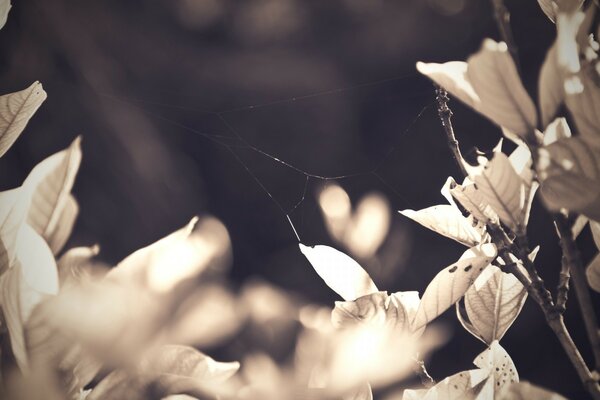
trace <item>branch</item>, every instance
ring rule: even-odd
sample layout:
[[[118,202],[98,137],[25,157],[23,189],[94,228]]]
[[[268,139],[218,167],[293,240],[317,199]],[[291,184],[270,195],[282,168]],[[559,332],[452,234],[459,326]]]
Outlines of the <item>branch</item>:
[[[464,179],[468,174],[463,163],[464,161],[459,146],[459,144],[455,136],[451,120],[453,114],[451,110],[448,106],[449,97],[447,91],[443,88],[441,86],[435,85],[436,98],[438,115],[446,134],[448,145],[452,153],[453,157],[463,176]]]
[[[564,313],[566,310],[566,304],[568,299],[569,283],[571,275],[570,272],[570,265],[565,256],[563,255],[562,259],[560,275],[559,276],[559,282],[557,288],[557,299],[556,304],[557,312]]]
[[[583,265],[570,228],[567,223],[565,216],[561,214],[554,215],[555,224],[559,233],[560,241],[565,263],[569,266],[573,280],[576,295],[586,330],[592,349],[594,355],[596,371],[600,371],[600,338],[598,328],[598,321],[592,303],[590,294],[585,276]]]

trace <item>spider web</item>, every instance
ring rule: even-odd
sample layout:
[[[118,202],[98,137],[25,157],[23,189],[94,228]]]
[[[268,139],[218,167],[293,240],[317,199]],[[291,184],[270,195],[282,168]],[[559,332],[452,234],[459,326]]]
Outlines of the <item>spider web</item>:
[[[204,109],[148,100],[128,98],[110,93],[93,90],[94,94],[135,107],[149,117],[161,121],[192,134],[197,135],[222,147],[228,151],[266,195],[286,220],[298,242],[302,242],[301,238],[292,218],[293,214],[305,201],[311,181],[321,181],[326,184],[330,181],[347,179],[368,176],[374,177],[392,192],[406,203],[411,204],[395,187],[384,179],[379,172],[382,167],[394,152],[401,146],[403,138],[410,133],[412,129],[425,113],[434,104],[433,100],[421,106],[419,110],[404,126],[395,141],[378,161],[365,170],[335,175],[324,175],[305,170],[292,163],[285,160],[275,154],[265,151],[248,140],[236,129],[232,125],[227,116],[238,112],[250,112],[279,105],[294,103],[330,95],[344,94],[357,89],[376,86],[409,79],[416,78],[418,74],[413,73],[372,81],[295,96],[218,111]],[[291,208],[286,209],[273,193],[265,185],[259,176],[240,156],[237,150],[242,149],[249,150],[287,169],[304,177],[304,185],[300,196]],[[197,112],[216,117],[230,135],[202,131],[172,118],[167,117],[151,110],[144,106],[151,106]]]

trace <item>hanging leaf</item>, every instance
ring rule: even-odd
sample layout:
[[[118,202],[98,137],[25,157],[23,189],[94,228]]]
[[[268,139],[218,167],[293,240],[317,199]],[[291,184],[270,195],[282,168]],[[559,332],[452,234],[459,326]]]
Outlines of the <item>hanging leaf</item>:
[[[300,244],[300,249],[311,264],[317,273],[325,282],[328,286],[345,300],[354,300],[362,296],[377,292],[378,290],[368,274],[357,262],[347,255],[329,246],[319,245],[311,247]]]
[[[28,206],[27,202],[23,200],[22,190],[18,188],[11,190],[0,192],[0,274],[7,270],[14,261],[16,256],[16,244],[19,231],[26,218]]]
[[[68,233],[74,222],[74,217],[77,212],[77,207],[70,195],[71,190],[81,161],[81,150],[80,146],[81,138],[77,137],[68,148],[47,158],[36,166],[31,172],[23,184],[23,188],[31,197],[31,204],[27,220],[32,227],[49,242],[53,242],[58,247],[67,240],[61,236],[65,229]],[[66,226],[58,226],[62,223]]]
[[[478,167],[470,168],[469,174],[475,182],[477,190],[482,196],[484,200],[497,214],[502,222],[515,232],[524,233],[526,228],[526,220],[531,202],[531,185],[523,181],[513,167],[509,159],[504,153],[496,152],[491,160],[486,160]]]
[[[548,146],[541,148],[539,154],[538,169],[541,182],[541,196],[550,210],[555,211],[565,208],[573,212],[579,213],[595,220],[600,220],[600,150],[590,146],[578,136],[559,140]]]
[[[468,318],[480,338],[489,345],[495,340],[500,340],[519,314],[527,297],[527,291],[514,275],[505,273],[495,266],[489,266],[485,273],[480,276],[465,294],[465,305]]]
[[[8,14],[12,6],[10,2],[10,0],[0,0],[0,29],[2,29],[6,22],[8,17]]]
[[[532,399],[539,400],[568,400],[561,395],[525,381],[520,382],[516,382],[510,385],[505,386],[496,398],[498,400],[528,400]]]
[[[447,267],[438,273],[427,287],[422,297],[419,308],[413,323],[414,329],[419,329],[434,319],[460,299],[487,265],[497,256],[496,247],[492,244],[485,244],[480,246],[471,248],[465,252],[457,262]]]
[[[490,119],[498,125],[508,129],[521,137],[530,133],[536,127],[536,109],[521,82],[513,60],[508,51],[506,44],[486,39],[478,52],[469,58],[467,62],[450,62],[443,64],[432,64],[418,63],[417,68],[422,74],[426,75],[459,99],[472,108]]]
[[[40,106],[47,96],[40,83],[36,81],[26,89],[21,91],[0,96],[0,157],[6,153],[22,132],[29,120]],[[5,3],[0,5],[0,28],[3,24],[1,19],[6,18],[10,5]]]
[[[477,356],[473,363],[478,367],[483,370],[489,371],[490,379],[493,384],[494,394],[501,392],[507,386],[519,381],[519,377],[515,366],[511,358],[501,345],[497,341],[493,341],[490,345],[490,347]]]
[[[465,218],[457,208],[451,205],[438,205],[417,211],[411,210],[398,211],[403,215],[436,232],[442,235],[450,238],[470,247],[481,243],[482,239],[482,233],[473,226],[472,222]]]

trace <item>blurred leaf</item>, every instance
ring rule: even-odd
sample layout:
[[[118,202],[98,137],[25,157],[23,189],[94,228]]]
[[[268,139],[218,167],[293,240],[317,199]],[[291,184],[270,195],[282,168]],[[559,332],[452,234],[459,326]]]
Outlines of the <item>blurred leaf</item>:
[[[546,16],[554,23],[556,19],[555,1],[553,0],[538,0],[538,3],[540,7]]]
[[[357,262],[347,255],[329,246],[319,245],[311,247],[300,244],[300,250],[304,254],[315,270],[328,286],[338,294],[345,300],[353,300],[359,297],[379,291],[368,274]]]
[[[467,62],[448,62],[444,64],[426,63],[418,63],[417,68],[420,72],[430,78],[466,104],[490,119],[498,125],[506,128],[523,138],[536,127],[536,110],[534,105],[522,84],[513,60],[508,51],[506,44],[486,39],[478,52],[469,58]]]
[[[371,386],[367,383],[362,385],[359,388],[344,396],[343,396],[342,400],[373,400],[373,396],[371,388]]]
[[[457,208],[451,205],[437,205],[417,211],[411,210],[398,211],[403,215],[436,232],[442,235],[450,238],[470,247],[479,244],[482,239],[482,234],[473,226],[472,222],[465,218]]]
[[[546,128],[543,139],[543,145],[547,146],[561,139],[572,137],[570,128],[565,118],[556,118],[553,122],[549,124]]]
[[[600,249],[600,222],[596,221],[590,221],[589,223],[593,238],[596,246],[599,251]]]
[[[20,229],[26,218],[28,206],[27,202],[23,201],[21,188],[14,189],[0,192],[0,274],[7,270],[15,260],[16,254],[16,247],[17,239]]]
[[[230,240],[227,230],[220,221],[212,217],[196,218],[189,222],[187,226],[150,245],[139,250],[127,257],[108,273],[107,278],[119,282],[139,284],[156,292],[167,292],[186,279],[198,276],[208,269],[222,270],[229,261],[230,251]]]
[[[514,275],[505,273],[495,266],[489,266],[487,270],[478,278],[465,294],[465,304],[468,317],[478,334],[488,345],[495,340],[500,340],[519,314],[527,297],[527,291]]]
[[[538,85],[539,90],[538,98],[543,127],[547,126],[556,114],[558,109],[563,102],[565,97],[564,86],[564,73],[559,67],[557,57],[557,47],[555,43],[547,52],[546,56],[540,71]]]
[[[40,106],[47,96],[40,83],[36,81],[26,89],[21,91],[0,96],[0,158],[9,149],[23,131],[29,120]],[[0,6],[0,28],[3,26],[8,12],[10,8],[10,2],[4,0]]]
[[[496,398],[499,400],[527,400],[531,399],[542,400],[567,400],[566,398],[556,393],[532,384],[523,380],[522,382],[516,382],[506,386],[503,389]]]
[[[381,325],[386,322],[388,297],[387,292],[378,292],[359,297],[355,300],[342,302],[337,300],[331,316],[334,326],[340,328],[352,326],[358,323],[375,324]],[[396,311],[396,319],[406,319],[406,316],[401,309],[400,311]]]
[[[434,319],[460,299],[487,265],[496,257],[496,247],[492,244],[485,244],[480,246],[471,248],[465,252],[457,262],[445,268],[436,275],[426,289],[421,299],[420,305],[413,324],[414,329],[418,329],[425,325]]]
[[[160,348],[152,355],[141,363],[136,371],[117,370],[111,373],[98,384],[88,396],[88,400],[103,399],[146,399],[149,393],[153,393],[156,397],[161,398],[171,394],[189,394],[201,399],[216,399],[217,397],[210,388],[229,379],[239,368],[239,363],[235,362],[225,363],[218,362],[190,347],[173,345],[168,345]]]
[[[389,230],[391,219],[391,215],[389,203],[385,197],[378,193],[371,193],[364,196],[360,201],[345,231],[343,242],[351,252],[353,254],[360,258],[368,258],[374,255],[386,237]]]
[[[23,324],[21,313],[19,291],[21,284],[22,275],[20,263],[17,261],[14,266],[4,273],[0,278],[0,293],[2,301],[2,307],[3,319],[8,331],[13,355],[22,371],[26,371],[28,368],[27,352],[25,342]]]
[[[49,243],[55,244],[55,255],[66,241],[73,225],[77,212],[77,204],[70,194],[81,160],[80,137],[77,137],[72,143],[69,148],[53,155],[38,164],[31,172],[23,184],[23,188],[31,197],[31,203],[27,221]]]
[[[6,22],[8,17],[8,14],[12,6],[10,2],[10,0],[0,0],[0,29],[2,29]]]
[[[522,179],[517,173],[513,167],[508,157],[503,152],[496,152],[491,160],[485,160],[482,164],[477,167],[468,167],[469,175],[474,181],[477,189],[476,190],[481,193],[484,200],[497,214],[502,222],[515,232],[521,233],[525,232],[528,217],[532,199],[531,187],[531,181],[527,182]]]
[[[59,276],[59,280],[61,288],[70,285],[76,285],[81,283],[88,282],[91,278],[92,273],[91,268],[91,259],[99,253],[99,246],[94,246],[92,247],[78,247],[70,249],[62,255],[58,261],[57,266]]]
[[[581,215],[578,215],[571,229],[573,237],[577,239],[580,234],[588,223],[589,221],[590,220],[586,217]]]
[[[405,390],[402,400],[456,400],[469,399],[474,400],[476,397],[476,387],[486,380],[488,376],[487,372],[477,369],[460,372],[448,377],[438,383],[433,387],[429,389],[413,390]]]
[[[600,135],[597,133],[600,132],[600,88],[596,79],[591,76],[599,74],[592,66],[585,66],[577,73],[576,78],[580,80],[581,89],[566,93],[565,104],[573,119],[578,132],[581,139],[597,148],[600,148]]]
[[[593,259],[587,267],[586,270],[586,276],[590,287],[597,292],[600,292],[600,253],[593,258]]]
[[[594,220],[600,220],[600,150],[590,146],[578,136],[559,140],[540,149],[538,167],[541,183],[541,196],[550,210],[555,211],[565,208],[573,212],[580,213]]]

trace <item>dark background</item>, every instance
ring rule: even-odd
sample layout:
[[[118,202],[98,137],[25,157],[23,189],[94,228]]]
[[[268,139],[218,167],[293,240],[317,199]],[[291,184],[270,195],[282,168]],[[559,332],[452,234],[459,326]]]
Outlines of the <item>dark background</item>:
[[[102,260],[112,263],[186,223],[193,214],[212,213],[225,223],[233,240],[234,262],[230,277],[237,283],[256,275],[314,301],[329,304],[337,298],[320,280],[298,250],[297,241],[280,207],[287,212],[302,198],[306,176],[242,145],[235,135],[306,172],[321,176],[356,175],[338,181],[355,201],[372,189],[386,194],[393,209],[417,209],[444,202],[438,191],[448,175],[458,176],[433,106],[434,94],[430,82],[415,73],[415,61],[461,60],[477,50],[485,36],[499,39],[488,2],[477,0],[289,0],[53,1],[16,1],[0,37],[0,93],[22,90],[36,80],[41,81],[49,96],[16,144],[0,162],[1,190],[19,185],[36,162],[65,147],[79,134],[83,135],[83,160],[74,191],[82,209],[70,245],[100,243]],[[528,301],[522,314],[503,340],[523,378],[576,399],[586,398],[575,373],[533,302]],[[398,258],[384,270],[371,271],[378,286],[386,291],[422,290],[438,270],[454,261],[465,249],[452,241],[439,237],[394,212],[392,230],[395,234]],[[555,30],[533,0],[508,1],[527,88],[534,95],[537,73]],[[450,311],[443,319],[453,328],[452,340],[427,363],[430,372],[436,379],[467,368],[484,346],[463,330]],[[539,204],[535,204],[530,229],[533,244],[543,244],[537,263],[550,288],[555,287],[560,257],[553,228]],[[501,136],[499,130],[458,103],[453,101],[455,130],[467,155],[474,146],[489,150]],[[305,198],[290,216],[306,244],[331,244],[314,198],[325,180],[310,178]],[[576,342],[585,343],[585,335],[576,307],[571,307],[565,318]],[[594,254],[588,231],[580,238],[586,260]],[[274,198],[267,195],[245,168],[249,169]],[[368,172],[378,164],[378,177]]]

